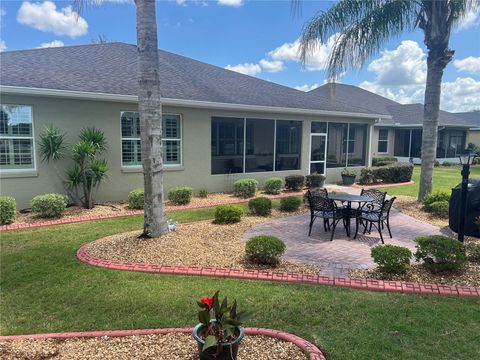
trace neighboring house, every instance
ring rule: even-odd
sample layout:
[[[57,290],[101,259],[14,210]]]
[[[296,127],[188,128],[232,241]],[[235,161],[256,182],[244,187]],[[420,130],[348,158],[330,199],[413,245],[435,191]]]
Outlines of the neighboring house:
[[[388,112],[354,104],[347,98],[336,99],[325,96],[318,96],[227,70],[164,51],[159,51],[161,92],[163,97],[163,136],[166,191],[175,186],[192,186],[195,190],[224,191],[231,190],[233,182],[240,178],[255,178],[262,184],[268,177],[314,172],[325,173],[328,181],[338,181],[343,167],[362,167],[371,163],[371,154],[376,151],[377,143],[372,143],[373,126],[380,121],[388,123],[391,116]],[[39,135],[47,125],[52,124],[66,133],[69,145],[76,142],[81,128],[94,126],[105,131],[109,147],[105,156],[109,166],[109,179],[99,188],[98,201],[125,199],[129,191],[143,185],[137,106],[137,46],[121,43],[111,43],[5,52],[0,55],[1,114],[0,119],[0,158],[1,194],[16,197],[19,208],[28,207],[31,199],[38,194],[63,191],[62,172],[69,164],[68,158],[55,165],[42,161],[36,149]]]
[[[392,118],[379,120],[374,126],[372,145],[372,156],[393,156],[402,161],[412,161],[420,164],[423,118],[423,104],[411,104],[403,105],[391,100],[355,86],[340,84],[327,84],[308,92],[322,99],[326,98],[332,100],[338,99],[347,100],[351,106],[360,106],[376,113],[389,114]],[[437,151],[437,160],[441,163],[445,161],[454,162],[459,162],[458,155],[463,152],[469,142],[480,146],[480,112],[456,113],[451,113],[444,111],[440,111],[439,116]]]

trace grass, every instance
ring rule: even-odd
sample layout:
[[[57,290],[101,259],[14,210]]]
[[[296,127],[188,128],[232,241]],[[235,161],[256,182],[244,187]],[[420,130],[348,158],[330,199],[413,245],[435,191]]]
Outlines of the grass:
[[[442,191],[446,191],[450,193],[451,189],[461,182],[461,168],[458,166],[454,166],[450,167],[435,167],[433,177],[433,191],[441,190]],[[408,185],[391,187],[384,189],[390,195],[401,195],[417,197],[419,188],[420,172],[420,166],[415,166],[413,173],[412,180],[416,183],[412,185]],[[480,178],[480,166],[475,166],[471,167],[470,176],[472,178]]]
[[[480,316],[478,311],[480,302],[476,299],[369,292],[331,287],[200,277],[172,276],[115,271],[91,267],[81,263],[75,257],[76,250],[83,244],[110,234],[137,229],[142,226],[142,216],[129,217],[1,233],[1,295],[0,302],[1,314],[0,331],[1,335],[52,332],[194,326],[196,322],[196,299],[220,289],[222,294],[237,298],[240,307],[253,310],[255,314],[247,325],[279,329],[296,334],[316,343],[331,359],[474,359],[480,351]],[[180,221],[210,218],[211,208],[172,213],[168,216]]]

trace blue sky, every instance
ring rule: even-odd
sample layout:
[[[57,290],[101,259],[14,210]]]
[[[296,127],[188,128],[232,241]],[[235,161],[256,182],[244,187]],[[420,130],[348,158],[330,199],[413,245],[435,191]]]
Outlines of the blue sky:
[[[159,48],[281,84],[305,90],[321,85],[325,80],[324,66],[332,43],[322,44],[319,51],[314,54],[305,68],[300,65],[296,56],[297,43],[303,24],[317,12],[328,8],[333,3],[326,1],[303,1],[301,15],[296,17],[292,14],[290,1],[200,0],[173,0],[157,2]],[[131,0],[106,0],[101,5],[85,8],[78,20],[70,7],[73,1],[1,1],[0,47],[7,51],[34,48],[42,46],[88,44],[101,33],[111,40],[135,43],[135,9]],[[385,46],[385,50],[368,61],[362,69],[349,71],[341,78],[341,82],[360,86],[403,103],[422,102],[426,70],[425,65],[426,52],[421,30],[391,40]],[[466,111],[480,107],[480,15],[472,12],[453,33],[451,39],[451,47],[456,50],[455,61],[449,64],[444,76],[442,108],[452,111]]]

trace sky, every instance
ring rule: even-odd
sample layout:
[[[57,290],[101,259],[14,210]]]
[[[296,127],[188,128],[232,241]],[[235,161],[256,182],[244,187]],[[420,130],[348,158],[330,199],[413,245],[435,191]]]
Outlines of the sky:
[[[326,63],[333,44],[334,38],[319,47],[303,67],[298,58],[298,41],[303,25],[318,12],[327,9],[333,4],[329,1],[301,1],[301,12],[293,14],[290,1],[209,0],[166,0],[157,2],[157,17],[159,41],[159,48],[228,69],[305,91],[321,86],[326,80]],[[72,5],[74,1],[33,1],[1,0],[0,5],[0,51],[11,51],[31,48],[90,44],[101,35],[110,41],[119,41],[136,44],[135,7],[132,0],[94,0],[78,15]],[[362,68],[349,70],[340,78],[339,82],[359,86],[402,103],[422,103],[426,76],[426,49],[423,43],[423,31],[417,30],[392,39],[384,44],[383,50],[366,62]],[[450,47],[455,50],[454,60],[448,65],[443,78],[441,108],[448,111],[469,111],[480,108],[480,11],[468,14],[455,28],[451,36]]]

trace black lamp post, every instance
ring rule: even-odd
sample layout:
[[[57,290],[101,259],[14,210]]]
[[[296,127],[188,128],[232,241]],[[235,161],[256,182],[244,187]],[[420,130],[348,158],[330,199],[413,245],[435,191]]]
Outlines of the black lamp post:
[[[464,154],[459,156],[462,167],[462,176],[461,197],[459,217],[458,236],[458,240],[463,243],[464,239],[466,211],[467,200],[468,182],[470,171],[470,167],[476,155],[467,149]]]

